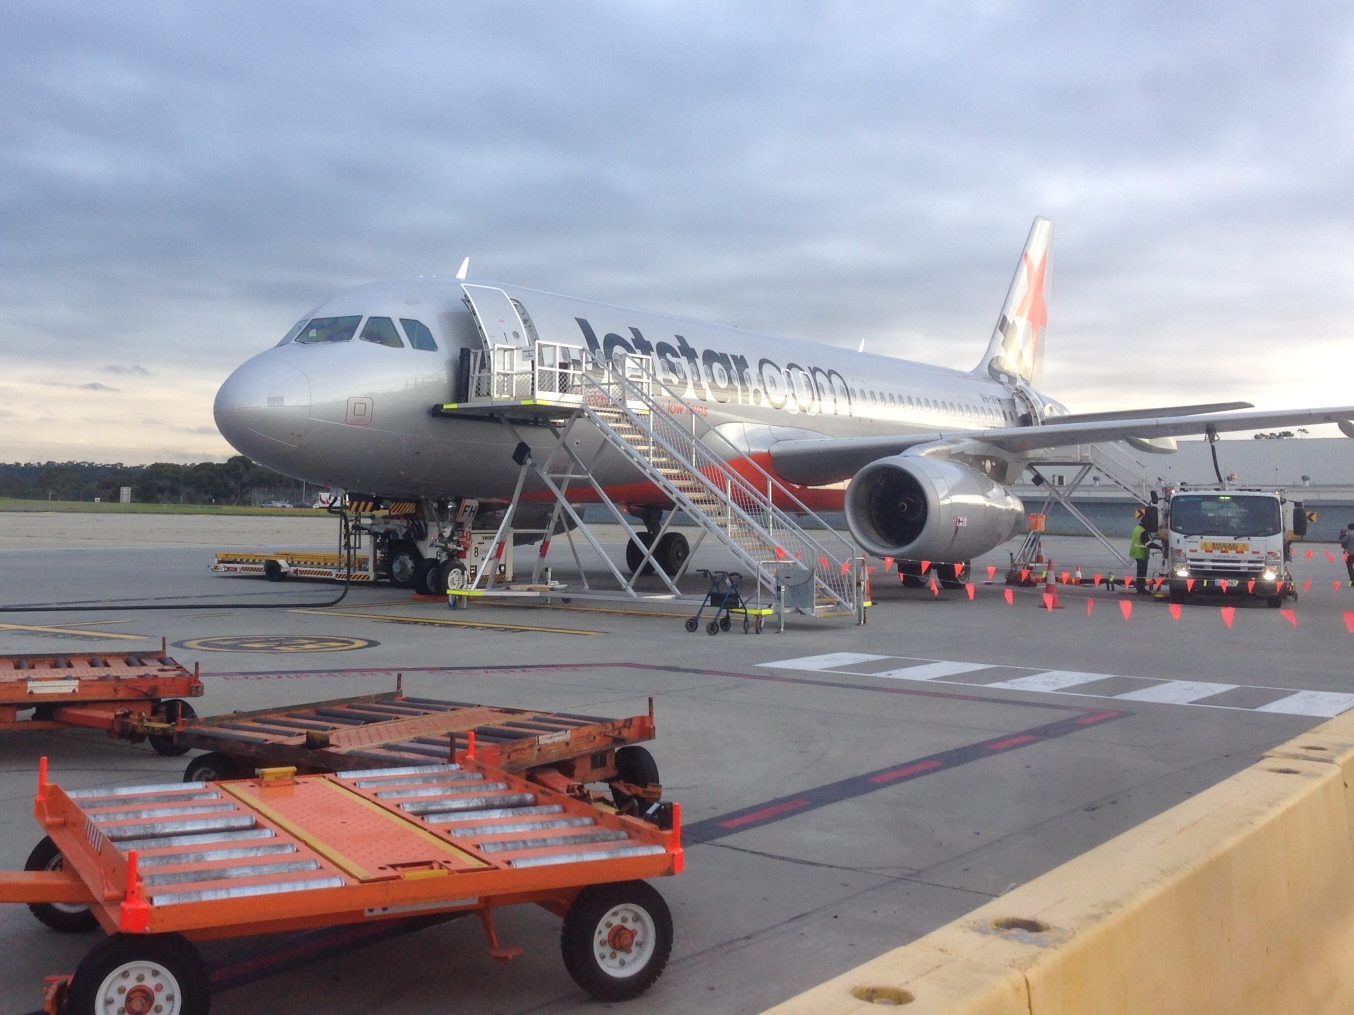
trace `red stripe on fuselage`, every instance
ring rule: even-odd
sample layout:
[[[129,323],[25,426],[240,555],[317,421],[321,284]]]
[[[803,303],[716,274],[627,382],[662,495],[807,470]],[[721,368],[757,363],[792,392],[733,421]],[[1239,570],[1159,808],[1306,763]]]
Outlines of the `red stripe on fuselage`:
[[[729,468],[745,478],[756,490],[764,489],[766,481],[757,466],[777,479],[805,506],[815,512],[834,512],[843,510],[844,488],[840,486],[826,487],[805,487],[787,483],[776,475],[769,452],[757,452],[744,459],[732,460],[726,463]],[[606,496],[616,503],[644,507],[670,508],[673,502],[654,484],[647,481],[605,487]],[[576,503],[597,503],[600,499],[592,488],[570,489],[567,499]],[[553,498],[547,490],[522,494],[522,501],[534,503],[550,502]],[[790,511],[794,508],[779,491],[773,491],[773,501],[778,508]],[[706,469],[701,471],[719,486],[723,481],[716,470]]]

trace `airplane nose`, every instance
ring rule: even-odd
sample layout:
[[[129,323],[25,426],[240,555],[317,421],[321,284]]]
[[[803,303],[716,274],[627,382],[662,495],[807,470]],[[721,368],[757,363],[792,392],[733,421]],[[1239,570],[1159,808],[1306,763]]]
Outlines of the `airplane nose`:
[[[243,364],[223,383],[215,398],[214,415],[219,431],[238,451],[259,463],[276,468],[283,467],[293,451],[301,445],[310,413],[311,395],[309,380],[303,372],[291,363],[270,360],[266,353]]]

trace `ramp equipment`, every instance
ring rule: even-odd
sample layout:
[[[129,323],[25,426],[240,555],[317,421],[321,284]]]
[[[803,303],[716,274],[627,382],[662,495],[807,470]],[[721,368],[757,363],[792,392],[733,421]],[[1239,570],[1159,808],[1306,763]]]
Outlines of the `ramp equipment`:
[[[700,530],[696,546],[708,535],[719,541],[775,604],[813,616],[848,614],[864,624],[867,603],[865,559],[856,547],[832,529],[707,416],[705,405],[691,403],[659,377],[651,356],[620,351],[605,360],[586,347],[547,341],[523,315],[525,311],[503,291],[467,286],[467,302],[479,325],[486,348],[471,352],[465,369],[465,399],[434,408],[439,415],[496,420],[512,431],[520,477],[495,542],[499,553],[524,493],[553,498],[554,508],[531,583],[538,585],[551,537],[563,527],[585,592],[590,588],[564,516],[604,561],[626,597],[641,598],[634,582],[652,572],[668,588],[668,599],[681,597],[677,584],[694,549],[672,525],[678,511]],[[576,498],[597,503],[629,534],[625,573],[612,563],[572,502]],[[626,507],[610,498],[598,474],[612,477],[633,496],[637,479],[673,508],[660,525],[660,511],[646,508],[646,531],[631,530]],[[454,596],[453,601],[478,593],[478,582]],[[498,337],[510,333],[515,340],[505,345]],[[541,452],[543,430],[551,438]],[[493,314],[485,308],[493,296]]]
[[[397,691],[280,708],[233,713],[188,724],[171,734],[178,749],[207,751],[187,762],[185,781],[242,778],[261,768],[291,766],[304,773],[383,768],[444,762],[471,749],[483,763],[557,787],[568,786],[577,794],[589,783],[608,783],[618,805],[640,800],[652,811],[662,793],[652,760],[636,767],[632,754],[649,752],[635,745],[653,739],[656,729],[652,699],[647,714],[618,719],[447,701],[405,695],[397,685]]]
[[[534,903],[563,918],[561,944],[566,970],[584,990],[604,1001],[626,1000],[644,992],[660,975],[670,952],[672,926],[667,906],[646,880],[681,872],[680,811],[667,831],[509,773],[464,752],[452,763],[298,776],[292,768],[267,769],[253,779],[66,791],[48,780],[47,760],[41,761],[34,813],[46,834],[25,872],[0,874],[0,902],[27,903],[39,917],[52,910],[99,925],[110,936],[88,953],[73,975],[49,978],[45,1011],[57,1015],[112,1014],[200,1015],[208,1011],[210,988],[204,963],[190,942],[427,916],[478,915],[493,957],[506,962],[522,951],[499,944],[493,911],[510,904]]]
[[[163,639],[159,652],[76,654],[20,654],[0,656],[0,730],[55,730],[67,728],[103,729],[111,736],[138,742],[148,739],[158,754],[175,755],[187,751],[175,743],[174,735],[197,715],[185,698],[202,696],[204,689],[197,666],[190,672],[166,654],[167,646]]]

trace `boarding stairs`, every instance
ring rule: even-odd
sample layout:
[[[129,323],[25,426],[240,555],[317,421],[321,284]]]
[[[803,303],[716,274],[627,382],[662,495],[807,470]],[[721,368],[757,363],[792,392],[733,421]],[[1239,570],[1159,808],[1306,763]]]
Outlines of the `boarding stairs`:
[[[528,475],[533,475],[556,498],[553,515],[543,535],[546,547],[567,514],[575,530],[595,548],[629,597],[640,598],[634,582],[651,570],[676,598],[685,563],[667,574],[657,551],[679,512],[700,531],[695,546],[711,535],[731,553],[741,571],[755,578],[757,588],[743,587],[743,597],[814,616],[852,614],[863,623],[866,593],[865,558],[855,546],[820,519],[789,490],[704,419],[701,410],[657,378],[651,357],[621,352],[612,361],[601,361],[588,350],[538,339],[528,347],[490,347],[472,354],[466,401],[442,410],[493,416],[512,429],[518,440],[519,480],[501,529],[508,531]],[[674,505],[650,543],[632,529],[622,506],[614,503],[593,475],[603,456],[618,454]],[[590,486],[592,495],[628,533],[642,559],[625,574],[609,559],[568,495],[582,483]],[[522,423],[538,423],[547,418],[556,439],[550,451],[537,460],[523,436],[539,437],[539,426],[528,428]],[[569,528],[564,528],[585,586],[587,582]],[[532,581],[539,581],[540,560]]]

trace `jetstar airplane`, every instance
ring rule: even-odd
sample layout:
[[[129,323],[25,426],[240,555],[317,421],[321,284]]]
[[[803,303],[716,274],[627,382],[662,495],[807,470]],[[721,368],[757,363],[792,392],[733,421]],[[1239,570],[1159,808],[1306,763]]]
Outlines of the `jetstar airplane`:
[[[242,364],[221,387],[214,404],[217,426],[234,448],[264,466],[297,479],[426,505],[426,518],[435,523],[450,502],[504,503],[518,478],[514,436],[492,419],[438,416],[435,407],[464,396],[469,351],[510,344],[527,354],[538,340],[576,346],[599,359],[630,353],[651,357],[655,375],[748,456],[788,484],[814,510],[843,510],[850,533],[865,552],[898,560],[904,571],[923,560],[959,565],[1009,539],[1025,517],[1023,506],[1007,487],[1019,479],[1033,452],[1063,446],[1123,440],[1142,451],[1170,452],[1176,436],[1331,422],[1354,437],[1354,407],[1253,412],[1245,401],[1075,415],[1040,391],[1052,251],[1053,223],[1036,217],[987,348],[974,370],[953,370],[520,288],[435,280],[370,284],[342,293],[306,314],[277,345]],[[592,476],[654,535],[670,502],[620,455],[599,454]],[[434,536],[420,529],[398,546],[391,577],[410,585],[420,559],[440,555]],[[688,552],[679,535],[654,555],[670,574]],[[528,437],[536,455],[549,453],[554,436]],[[581,449],[588,461],[603,443],[594,430],[594,447]]]

